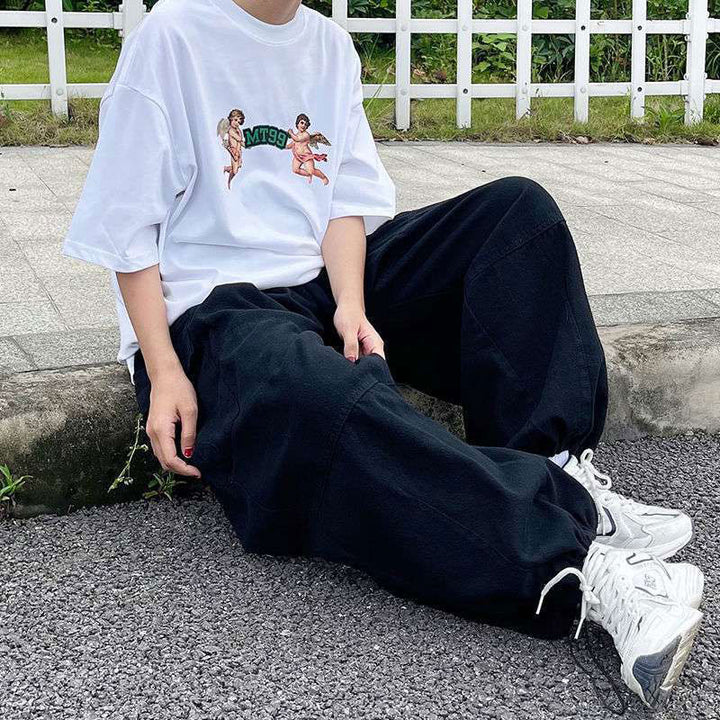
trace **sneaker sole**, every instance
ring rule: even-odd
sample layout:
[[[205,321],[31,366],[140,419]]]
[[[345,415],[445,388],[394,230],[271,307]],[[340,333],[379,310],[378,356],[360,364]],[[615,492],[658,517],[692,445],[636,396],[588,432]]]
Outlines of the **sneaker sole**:
[[[636,659],[633,665],[632,672],[633,677],[640,687],[642,701],[653,710],[658,710],[664,706],[683,669],[686,661],[690,653],[702,619],[702,613],[696,612],[683,630],[662,650],[651,655],[641,656]]]

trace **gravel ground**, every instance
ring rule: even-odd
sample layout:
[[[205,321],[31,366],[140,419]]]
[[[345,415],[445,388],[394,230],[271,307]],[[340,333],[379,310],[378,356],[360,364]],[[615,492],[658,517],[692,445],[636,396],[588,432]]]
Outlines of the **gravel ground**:
[[[0,713],[2,720],[33,718],[53,720],[233,718],[495,718],[512,720],[572,717],[591,719],[613,717],[599,700],[588,675],[578,668],[566,642],[540,642],[518,634],[484,626],[390,596],[359,572],[320,561],[290,560],[245,555],[213,497],[207,495],[178,503],[146,502],[80,511],[71,515],[0,524]],[[614,474],[616,486],[645,499],[684,508],[695,518],[697,536],[680,557],[700,564],[706,574],[706,622],[669,707],[660,718],[720,718],[720,644],[718,636],[718,533],[712,531],[720,506],[720,438],[692,434],[678,439],[654,439],[603,446],[598,453],[598,465]],[[606,635],[592,632],[600,662],[617,678],[618,662]],[[623,692],[629,718],[651,717],[634,697]],[[574,653],[602,681],[582,641]]]

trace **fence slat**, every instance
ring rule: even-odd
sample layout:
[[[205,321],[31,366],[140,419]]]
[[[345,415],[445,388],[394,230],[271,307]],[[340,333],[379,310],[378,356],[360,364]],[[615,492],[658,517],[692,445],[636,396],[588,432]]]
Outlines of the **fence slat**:
[[[574,115],[577,122],[584,123],[588,121],[589,105],[589,99],[590,45],[590,34],[589,30],[590,20],[590,0],[577,0],[576,9],[575,56],[574,79],[575,86],[574,101]]]
[[[708,0],[689,0],[689,9],[688,13],[689,29],[687,40],[687,65],[686,78],[688,82],[688,93],[686,98],[685,123],[689,125],[699,122],[703,119],[706,74],[705,72],[706,60],[708,13]]]
[[[708,33],[720,33],[720,18],[709,18],[708,0],[688,0],[688,12],[684,20],[647,20],[647,0],[633,0],[633,19],[593,20],[590,16],[590,0],[576,0],[576,19],[532,19],[532,0],[518,0],[517,19],[473,19],[472,0],[458,0],[458,18],[412,18],[411,0],[396,0],[396,18],[348,18],[348,0],[332,0],[332,18],[352,33],[393,33],[396,38],[394,83],[363,85],[364,96],[394,99],[397,129],[408,129],[411,121],[411,99],[432,98],[456,98],[457,125],[466,128],[472,121],[472,98],[515,98],[517,116],[521,117],[529,111],[533,97],[574,97],[575,120],[587,122],[590,97],[631,96],[631,116],[637,119],[644,117],[645,97],[681,95],[686,99],[686,124],[702,120],[705,96],[709,93],[720,94],[720,79],[706,79],[705,69]],[[8,100],[50,100],[53,112],[66,116],[68,96],[101,97],[105,84],[67,84],[64,39],[64,28],[115,28],[124,38],[143,20],[146,10],[142,0],[124,0],[116,12],[62,12],[62,0],[46,0],[45,11],[0,11],[0,27],[47,27],[50,84],[0,84],[0,98]],[[453,84],[411,84],[411,41],[412,33],[445,33],[457,35],[457,81]],[[517,35],[516,83],[472,84],[472,36],[477,33],[508,33]],[[570,34],[575,36],[575,75],[572,83],[532,83],[532,36],[536,34]],[[632,36],[632,59],[631,82],[590,82],[590,38],[592,34],[620,34]],[[687,67],[684,81],[652,82],[646,79],[647,35],[685,34],[687,44]]]
[[[458,128],[467,128],[471,126],[472,101],[471,91],[472,75],[472,28],[473,0],[458,0],[457,43],[457,79],[456,119]]]
[[[347,29],[348,11],[347,0],[332,0],[332,19],[343,28]]]
[[[631,79],[631,117],[638,120],[645,119],[645,92],[646,68],[647,0],[633,0],[632,11],[632,22]]]
[[[46,0],[45,4],[46,12],[49,73],[51,110],[56,116],[68,117],[67,84],[62,0]]]
[[[119,7],[123,20],[120,35],[124,40],[128,35],[143,19],[145,9],[142,0],[124,0]]]
[[[395,117],[397,129],[405,130],[410,128],[410,83],[411,61],[411,37],[410,30],[411,8],[411,0],[396,0],[396,59],[395,66],[396,80]]]
[[[531,105],[530,89],[532,69],[532,0],[517,0],[517,40],[516,63],[516,118],[520,119],[530,113]]]

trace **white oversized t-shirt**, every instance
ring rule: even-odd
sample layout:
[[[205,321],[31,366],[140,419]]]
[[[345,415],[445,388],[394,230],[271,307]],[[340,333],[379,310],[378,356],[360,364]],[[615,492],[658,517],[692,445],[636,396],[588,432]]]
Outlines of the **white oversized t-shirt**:
[[[368,234],[395,214],[395,189],[378,156],[362,103],[360,62],[349,34],[329,19],[301,4],[292,20],[279,26],[262,22],[230,0],[161,0],[126,40],[115,73],[100,104],[99,139],[82,194],[63,247],[63,253],[121,272],[134,272],[158,263],[169,323],[205,299],[216,285],[248,281],[261,289],[302,284],[316,277],[323,265],[321,245],[330,218],[362,215]],[[139,347],[113,273],[121,335],[120,360],[127,360],[132,374],[132,356]]]

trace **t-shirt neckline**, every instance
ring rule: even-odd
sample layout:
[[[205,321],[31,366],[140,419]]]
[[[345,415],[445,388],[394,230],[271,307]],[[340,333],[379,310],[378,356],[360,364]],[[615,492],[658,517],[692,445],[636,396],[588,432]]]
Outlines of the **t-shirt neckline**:
[[[292,19],[282,24],[273,24],[262,21],[245,10],[233,0],[212,0],[219,8],[235,22],[241,26],[245,32],[260,41],[269,44],[282,44],[294,41],[301,35],[306,23],[306,17],[305,6],[301,3],[298,7]]]

